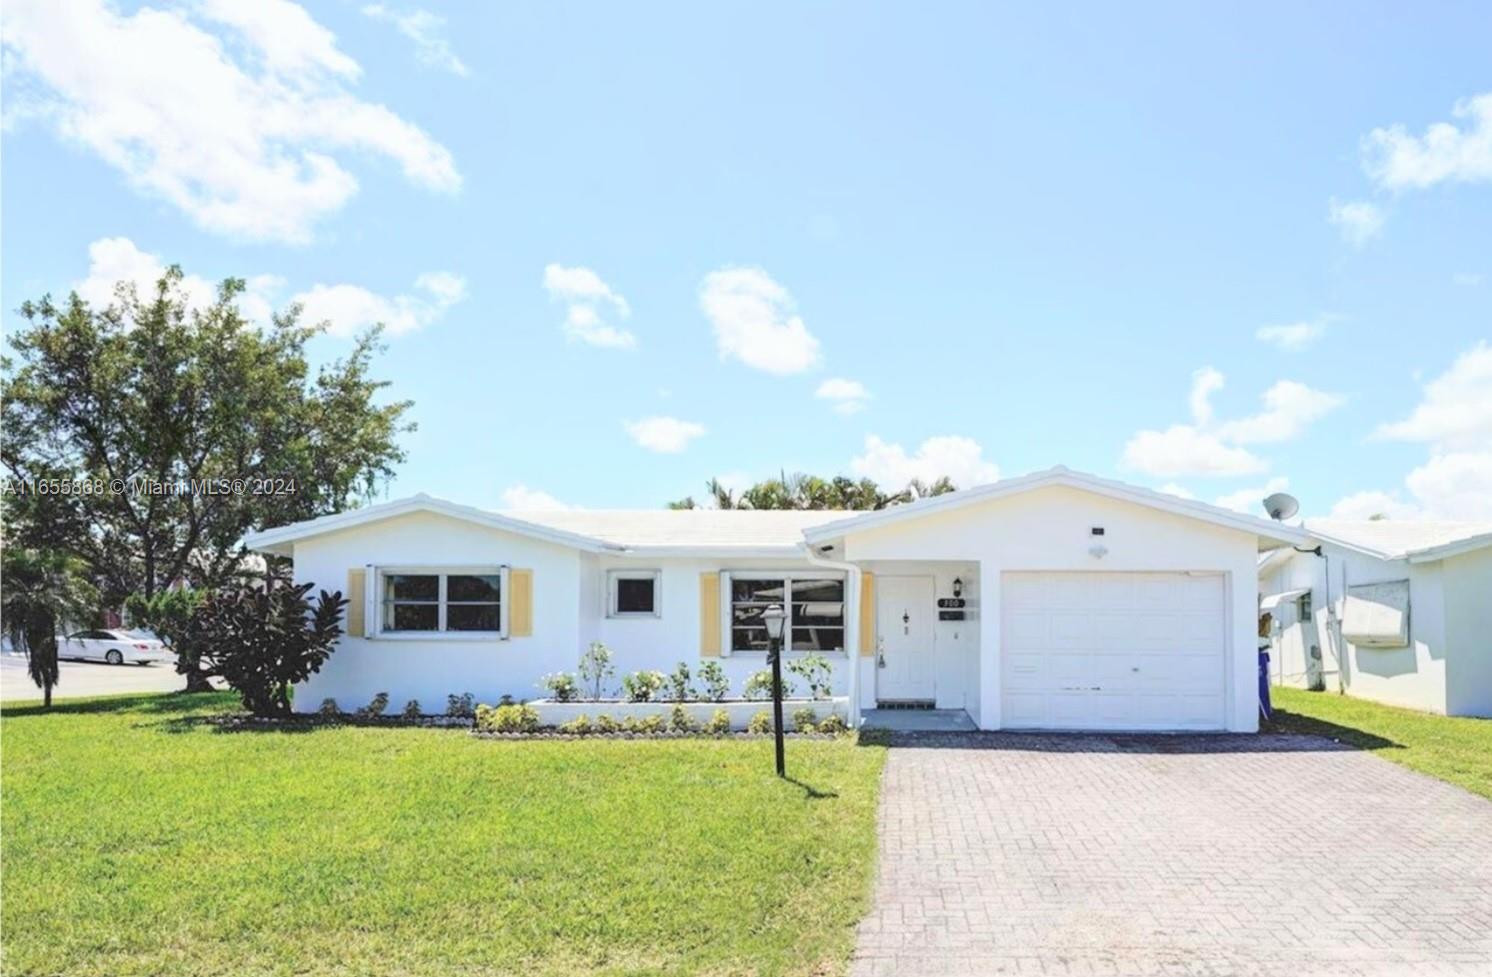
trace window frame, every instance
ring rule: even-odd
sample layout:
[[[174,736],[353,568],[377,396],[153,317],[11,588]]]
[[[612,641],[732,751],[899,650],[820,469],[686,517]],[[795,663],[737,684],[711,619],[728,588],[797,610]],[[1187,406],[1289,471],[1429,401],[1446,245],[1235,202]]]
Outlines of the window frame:
[[[734,613],[733,584],[734,580],[780,580],[784,582],[785,611],[788,615],[782,649],[784,655],[800,657],[815,654],[831,658],[848,656],[850,608],[850,583],[848,573],[829,570],[725,570],[720,573],[721,605],[721,657],[742,656],[766,656],[766,650],[749,649],[733,650]],[[792,648],[792,587],[796,581],[829,580],[840,582],[843,587],[843,598],[840,602],[842,622],[839,628],[841,635],[841,648],[836,650],[801,650]]]
[[[400,564],[369,566],[367,577],[373,583],[366,587],[365,620],[375,623],[368,636],[381,640],[398,641],[480,641],[507,640],[509,636],[511,593],[508,565],[418,565]],[[386,602],[386,578],[391,575],[434,576],[438,578],[437,601],[437,630],[396,630],[388,628],[385,616]],[[449,576],[499,576],[498,610],[499,626],[498,630],[446,630],[449,603],[447,592]],[[458,604],[486,603],[457,601]]]
[[[607,571],[606,617],[613,619],[654,619],[662,617],[661,608],[662,589],[661,584],[662,573],[660,569],[636,568],[614,568]],[[622,580],[643,580],[651,580],[653,587],[653,609],[649,611],[619,611],[619,592],[618,583]]]

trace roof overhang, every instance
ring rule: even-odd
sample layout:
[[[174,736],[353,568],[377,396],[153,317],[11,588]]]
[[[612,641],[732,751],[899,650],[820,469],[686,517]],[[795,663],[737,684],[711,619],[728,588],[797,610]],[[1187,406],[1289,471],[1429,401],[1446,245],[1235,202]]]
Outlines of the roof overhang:
[[[247,535],[244,542],[250,550],[284,556],[292,555],[294,544],[315,537],[415,513],[431,513],[588,552],[621,552],[622,548],[587,536],[554,529],[518,519],[420,494],[409,498],[312,519]]]
[[[1412,551],[1408,555],[1409,563],[1421,563],[1430,562],[1460,555],[1487,547],[1492,545],[1492,533],[1486,533],[1448,543]]]
[[[1279,604],[1295,600],[1304,595],[1310,593],[1310,588],[1298,588],[1267,595],[1261,597],[1259,607],[1260,611],[1273,611]]]
[[[951,511],[971,505],[1055,486],[1064,486],[1182,516],[1257,536],[1261,550],[1303,544],[1312,538],[1304,529],[1109,479],[1104,479],[1058,466],[1047,470],[822,524],[805,530],[803,535],[811,546],[850,534]]]

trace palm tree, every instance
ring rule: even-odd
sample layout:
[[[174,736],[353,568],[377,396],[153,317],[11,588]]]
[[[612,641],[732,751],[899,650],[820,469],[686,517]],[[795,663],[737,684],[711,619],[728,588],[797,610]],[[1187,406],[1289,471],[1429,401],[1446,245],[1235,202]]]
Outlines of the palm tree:
[[[56,552],[6,545],[0,552],[0,571],[4,584],[0,594],[0,614],[5,632],[14,646],[24,646],[28,657],[28,674],[44,694],[44,708],[50,708],[53,689],[60,677],[57,659],[57,628],[61,624],[91,620],[98,607],[98,592],[85,575],[85,565],[81,560]]]

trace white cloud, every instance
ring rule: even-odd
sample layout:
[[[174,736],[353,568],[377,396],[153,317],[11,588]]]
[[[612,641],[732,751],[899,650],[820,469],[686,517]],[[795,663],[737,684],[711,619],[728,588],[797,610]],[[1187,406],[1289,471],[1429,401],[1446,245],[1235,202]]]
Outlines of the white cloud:
[[[1492,449],[1487,450],[1452,452],[1434,455],[1423,465],[1412,470],[1406,478],[1406,484],[1429,517],[1454,520],[1492,520]]]
[[[282,0],[245,4],[219,0],[164,9],[145,7],[125,16],[100,0],[14,0],[0,23],[10,83],[24,77],[27,104],[12,116],[43,119],[64,138],[95,153],[143,193],[169,202],[206,230],[248,239],[306,243],[317,223],[344,206],[358,190],[358,181],[335,154],[380,156],[395,162],[412,183],[438,192],[456,192],[462,183],[450,153],[423,131],[384,106],[358,99],[348,89],[361,72],[356,62],[336,48],[335,37],[297,4]]]
[[[1269,387],[1261,397],[1266,408],[1260,413],[1221,424],[1217,432],[1220,438],[1240,444],[1285,442],[1299,437],[1310,424],[1341,405],[1345,401],[1341,396],[1317,390],[1297,381],[1281,380]]]
[[[1341,202],[1333,197],[1329,202],[1329,222],[1338,228],[1343,240],[1355,247],[1361,247],[1381,234],[1385,219],[1382,210],[1376,205],[1367,201],[1353,201]]]
[[[1422,518],[1423,512],[1417,505],[1405,502],[1393,495],[1380,491],[1361,491],[1344,497],[1335,504],[1330,512],[1330,517],[1336,519],[1366,520],[1378,516],[1394,519],[1413,519]]]
[[[1275,346],[1283,351],[1291,352],[1303,350],[1319,340],[1327,329],[1328,317],[1320,316],[1314,319],[1285,324],[1275,324],[1262,326],[1256,332],[1257,339]]]
[[[148,300],[168,267],[158,255],[141,250],[130,238],[114,237],[95,240],[89,246],[89,270],[86,278],[74,283],[73,291],[96,308],[106,307],[115,301],[115,291],[120,282],[133,285],[140,298]],[[271,322],[275,296],[284,286],[284,280],[272,275],[257,275],[246,280],[246,287],[236,300],[239,311],[247,321],[262,327]],[[185,274],[181,282],[181,288],[190,307],[203,308],[215,303],[219,285],[194,274]]]
[[[462,77],[469,76],[469,69],[454,52],[445,34],[445,19],[424,9],[414,8],[400,11],[376,2],[363,7],[361,12],[372,19],[390,24],[415,44],[416,58],[420,63],[447,71]]]
[[[706,433],[704,425],[666,416],[655,416],[636,421],[623,422],[626,430],[638,445],[650,451],[671,454],[683,452],[692,440]]]
[[[1288,477],[1278,476],[1269,479],[1264,485],[1243,489],[1216,497],[1214,504],[1220,507],[1252,515],[1263,515],[1262,500],[1269,495],[1288,489]]]
[[[531,488],[520,483],[508,487],[502,493],[502,507],[506,509],[528,511],[553,510],[569,510],[575,507],[562,502],[555,497],[544,491]]]
[[[599,347],[634,348],[637,339],[631,332],[612,325],[605,320],[609,314],[623,320],[630,316],[630,307],[625,298],[617,293],[592,270],[584,267],[565,267],[552,262],[544,269],[543,284],[551,299],[565,304],[567,313],[562,327],[568,339]]]
[[[699,290],[700,307],[712,325],[721,359],[735,358],[749,366],[780,376],[804,372],[820,363],[819,342],[807,329],[802,319],[795,314],[791,295],[760,268],[723,268],[705,276]]]
[[[1363,166],[1369,176],[1385,189],[1428,188],[1444,182],[1492,182],[1492,91],[1456,102],[1452,113],[1463,125],[1441,122],[1430,125],[1421,137],[1412,135],[1400,124],[1373,130],[1363,141]]]
[[[1256,474],[1268,469],[1267,463],[1241,445],[1289,440],[1300,435],[1309,424],[1342,403],[1340,396],[1319,391],[1295,381],[1281,380],[1262,394],[1265,409],[1257,414],[1217,424],[1210,397],[1224,386],[1225,376],[1210,366],[1195,371],[1188,400],[1193,423],[1173,425],[1163,430],[1139,430],[1125,445],[1121,465],[1163,479],[1190,475],[1229,476]]]
[[[399,335],[419,330],[437,321],[449,307],[466,298],[465,280],[451,272],[431,272],[420,275],[415,281],[415,291],[425,294],[403,294],[387,297],[353,284],[317,285],[294,296],[292,300],[302,306],[302,321],[315,324],[327,322],[330,336],[350,337],[377,323],[383,323],[388,335]]]
[[[815,397],[833,402],[833,408],[836,412],[847,415],[863,410],[870,398],[870,394],[864,385],[858,381],[841,378],[830,378],[821,383],[815,393]]]
[[[862,454],[851,459],[851,468],[855,475],[872,479],[884,488],[899,490],[914,478],[930,483],[943,476],[949,477],[958,488],[966,488],[995,481],[999,478],[999,470],[996,464],[984,460],[982,447],[971,438],[959,436],[934,436],[923,441],[914,454],[909,455],[901,445],[888,443],[876,436],[866,436]]]
[[[1432,443],[1442,450],[1465,448],[1492,448],[1492,346],[1483,341],[1458,357],[1449,370],[1426,384],[1422,401],[1406,419],[1380,426],[1374,434],[1378,438]]]

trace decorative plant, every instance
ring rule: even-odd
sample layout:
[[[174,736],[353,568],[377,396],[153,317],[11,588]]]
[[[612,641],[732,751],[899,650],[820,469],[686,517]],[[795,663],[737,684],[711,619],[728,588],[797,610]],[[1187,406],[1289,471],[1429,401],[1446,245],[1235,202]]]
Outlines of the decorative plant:
[[[593,728],[589,717],[584,714],[580,714],[557,727],[559,732],[570,735],[587,735],[592,732]]]
[[[566,672],[557,672],[543,676],[539,684],[543,688],[548,689],[552,699],[558,702],[572,702],[579,698],[579,689],[574,674]]]
[[[448,695],[446,715],[450,717],[463,718],[472,718],[475,714],[475,697],[471,692],[453,694]]]
[[[772,695],[772,673],[770,669],[764,669],[753,673],[747,680],[743,688],[744,697],[749,700],[769,699]],[[789,679],[783,678],[781,691],[783,699],[792,696],[793,686]]]
[[[811,653],[787,663],[788,670],[805,681],[813,699],[826,699],[830,697],[832,689],[832,670],[829,661],[818,653]]]
[[[335,699],[329,697],[323,699],[318,709],[318,714],[325,718],[335,718],[341,715],[340,709]]]
[[[746,729],[748,733],[757,734],[769,734],[773,732],[773,724],[771,714],[764,710],[754,714],[748,722]]]
[[[730,731],[730,719],[728,711],[723,708],[717,708],[704,727],[704,731],[713,735],[724,735]]]
[[[603,713],[596,716],[595,727],[596,732],[604,734],[615,734],[621,730],[621,724],[608,714]]]
[[[482,705],[476,709],[476,727],[480,730],[490,732],[512,733],[517,732],[527,733],[537,730],[539,725],[539,715],[533,707],[526,705],[500,705],[495,707]]]
[[[682,702],[694,697],[694,691],[691,685],[691,673],[687,664],[681,660],[668,678],[672,700],[676,702]]]
[[[814,733],[817,720],[816,712],[811,708],[804,707],[794,711],[792,715],[792,721],[794,730],[799,733]]]
[[[675,705],[670,713],[669,722],[669,729],[674,732],[683,733],[694,732],[698,730],[698,725],[683,705]]]
[[[664,673],[654,670],[644,670],[626,674],[622,679],[623,691],[626,699],[631,702],[642,702],[655,701],[657,695],[664,687],[668,680]]]
[[[849,732],[849,727],[844,717],[836,713],[832,713],[817,724],[817,731],[822,734],[839,735]]]
[[[291,688],[320,670],[342,635],[341,618],[348,601],[339,593],[322,591],[314,605],[308,598],[314,584],[272,585],[263,590],[247,588],[207,596],[195,613],[203,636],[204,660],[238,693],[245,707],[256,716],[285,716],[291,713]]]
[[[729,691],[729,681],[722,666],[717,661],[705,661],[700,664],[696,673],[703,692],[703,697],[711,701],[719,702],[725,699]]]
[[[417,699],[411,699],[406,702],[402,712],[403,718],[411,720],[417,720],[422,716],[421,705]]]
[[[590,700],[600,701],[605,680],[616,674],[612,662],[612,653],[602,642],[597,641],[591,643],[588,649],[580,658],[578,669],[581,678],[590,694]]]
[[[375,718],[381,716],[387,708],[389,701],[389,694],[385,692],[378,692],[367,706],[358,709],[357,715],[369,718]]]
[[[664,731],[666,727],[665,718],[660,714],[654,714],[637,719],[634,726],[633,731],[639,733],[650,735],[655,735]]]

